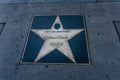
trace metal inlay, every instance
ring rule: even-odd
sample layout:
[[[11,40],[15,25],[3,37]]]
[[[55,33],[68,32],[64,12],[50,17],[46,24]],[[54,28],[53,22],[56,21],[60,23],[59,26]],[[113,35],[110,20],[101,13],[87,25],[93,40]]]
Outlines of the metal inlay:
[[[85,64],[90,64],[89,48],[88,47],[87,33],[85,23],[84,15],[57,15],[53,16],[34,16],[32,21],[29,33],[25,46],[24,51],[22,57],[21,63],[62,63]]]
[[[116,30],[119,40],[120,42],[120,21],[113,21],[114,26]]]
[[[5,25],[5,23],[0,23],[0,36],[2,33],[3,29]]]

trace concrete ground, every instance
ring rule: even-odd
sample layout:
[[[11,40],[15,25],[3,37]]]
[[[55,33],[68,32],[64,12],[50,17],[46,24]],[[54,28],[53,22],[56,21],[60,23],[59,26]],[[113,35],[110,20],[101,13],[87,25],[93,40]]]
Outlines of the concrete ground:
[[[119,35],[116,31],[115,24],[113,24],[113,21],[119,21],[120,19],[120,2],[102,2],[98,3],[66,3],[46,4],[47,3],[41,4],[43,3],[35,4],[0,4],[0,23],[1,23],[5,24],[1,34],[0,37],[0,80],[119,80],[120,78],[120,43],[118,35]],[[32,15],[48,15],[53,14],[51,15],[68,14],[81,14],[79,13],[84,13],[86,18],[87,29],[88,33],[88,38],[90,50],[91,63],[93,64],[87,66],[75,65],[66,65],[68,64],[62,65],[63,64],[56,65],[50,64],[52,65],[44,64],[31,64],[27,65],[19,64],[26,39],[27,36]]]
[[[85,3],[87,2],[87,3],[91,2],[89,3],[95,2],[93,3],[98,2],[120,2],[120,0],[0,0],[0,3],[4,3],[2,4],[9,3],[26,3],[24,4],[29,3],[38,3],[36,4],[41,3],[60,3],[58,2],[63,3],[70,3],[68,2],[73,3],[81,2]]]

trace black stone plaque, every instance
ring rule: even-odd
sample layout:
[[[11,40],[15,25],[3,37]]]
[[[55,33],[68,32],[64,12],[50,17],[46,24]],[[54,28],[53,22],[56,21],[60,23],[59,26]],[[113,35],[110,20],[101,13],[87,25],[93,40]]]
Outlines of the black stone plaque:
[[[28,38],[25,45],[24,51],[22,57],[21,63],[72,63],[77,64],[75,63],[82,64],[90,64],[90,60],[89,53],[87,37],[87,31],[86,29],[84,15],[57,15],[53,16],[34,16],[32,21],[31,24]]]

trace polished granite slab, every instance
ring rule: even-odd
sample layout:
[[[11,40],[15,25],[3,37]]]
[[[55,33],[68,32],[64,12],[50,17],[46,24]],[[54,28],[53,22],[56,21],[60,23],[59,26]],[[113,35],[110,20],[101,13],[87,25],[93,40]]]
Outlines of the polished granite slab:
[[[67,15],[52,15],[54,16],[48,15],[40,15],[34,16],[32,22],[30,26],[28,39],[27,39],[24,52],[23,54],[23,58],[21,62],[22,63],[52,63],[58,63],[56,64],[65,63],[84,64],[90,64],[89,57],[90,57],[89,54],[88,42],[86,38],[87,38],[87,34],[85,22],[84,15],[69,15],[65,14]],[[37,62],[36,60],[37,58]]]

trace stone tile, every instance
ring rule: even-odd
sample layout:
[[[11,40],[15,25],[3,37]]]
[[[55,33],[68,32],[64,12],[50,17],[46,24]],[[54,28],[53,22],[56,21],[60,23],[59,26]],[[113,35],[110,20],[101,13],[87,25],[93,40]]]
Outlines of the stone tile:
[[[99,2],[120,2],[120,0],[96,0]]]
[[[120,41],[120,21],[114,21],[113,23],[116,30],[116,32],[118,36],[118,37]]]
[[[119,2],[120,0],[0,0],[0,3],[69,3],[74,2],[72,3],[83,2],[88,2],[86,3],[90,2],[89,3],[93,2],[91,3],[96,2]]]
[[[26,3],[27,0],[0,0],[0,3]]]
[[[0,23],[0,36],[2,32],[4,27],[5,23]]]
[[[119,64],[120,58],[120,45],[117,33],[112,22],[112,21],[116,20],[118,21],[120,17],[120,3],[114,3],[110,2],[112,3],[78,3],[52,4],[8,4],[0,5],[0,21],[6,21],[6,25],[4,29],[4,35],[3,32],[0,38],[0,79],[3,80],[51,80],[55,79],[60,80],[119,80],[120,78],[120,62]],[[30,65],[25,65],[19,64],[26,39],[29,30],[29,26],[32,18],[32,15],[46,15],[50,14],[54,15],[63,14],[81,14],[79,13],[84,13],[86,18],[86,22],[88,34],[88,38],[90,49],[90,55],[92,63],[92,64],[88,66],[72,65],[58,65],[40,64],[34,65],[28,64]]]
[[[58,3],[61,2],[59,3],[63,2],[61,3],[72,2],[96,2],[96,0],[29,0],[28,4],[29,3]]]

